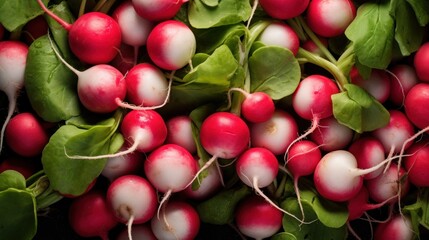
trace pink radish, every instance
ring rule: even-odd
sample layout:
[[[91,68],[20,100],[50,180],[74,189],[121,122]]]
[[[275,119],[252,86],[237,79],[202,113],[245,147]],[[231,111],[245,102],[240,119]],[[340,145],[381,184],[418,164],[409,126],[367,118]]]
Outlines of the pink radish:
[[[185,190],[182,191],[184,196],[191,199],[200,200],[206,199],[214,194],[219,190],[220,190],[222,186],[220,173],[219,172],[215,165],[210,165],[207,169],[207,174],[199,183],[199,184],[198,188],[194,190],[192,185],[188,186]]]
[[[140,240],[138,239],[147,240],[157,240],[156,236],[153,233],[151,229],[150,224],[144,223],[146,224],[142,224],[134,225],[131,231],[131,237],[130,239],[128,231],[127,229],[123,229],[118,235],[116,239],[117,240],[126,240],[135,239]]]
[[[195,239],[200,229],[200,220],[199,216],[197,212],[192,205],[186,202],[176,200],[174,201],[170,201],[163,209],[163,219],[158,218],[154,217],[151,221],[151,228],[155,236],[159,239],[173,239],[190,240]]]
[[[429,178],[428,174],[429,164],[429,140],[423,140],[425,141],[416,142],[411,145],[406,151],[407,155],[404,159],[404,167],[408,174],[409,182],[418,187],[429,187]]]
[[[277,109],[271,118],[265,122],[259,123],[250,124],[251,142],[252,147],[264,147],[268,149],[276,155],[283,154],[292,141],[297,138],[298,132],[298,127],[297,123],[291,114],[283,110]]]
[[[298,36],[292,27],[286,24],[281,22],[272,22],[266,27],[259,37],[259,41],[263,43],[268,46],[277,46],[285,48],[291,51],[295,55],[297,54],[300,46],[300,42]]]
[[[310,134],[310,138],[317,144],[320,145],[320,149],[324,151],[330,151],[342,149],[349,145],[352,140],[354,133],[351,129],[344,125],[338,122],[335,117],[331,116],[322,119],[319,121],[319,125],[318,129]]]
[[[79,236],[84,237],[99,237],[104,240],[107,240],[109,231],[115,227],[118,223],[118,222],[107,204],[105,196],[101,191],[91,191],[74,199],[70,206],[68,213],[69,221],[71,227]]]
[[[410,240],[414,239],[415,235],[414,228],[413,230],[413,225],[409,216],[397,214],[391,218],[388,222],[379,223],[376,227],[374,235],[374,240]]]
[[[9,103],[8,110],[6,118],[3,123],[0,136],[0,153],[3,146],[3,142],[5,130],[7,125],[16,109],[16,104],[19,93],[24,86],[24,74],[26,65],[26,61],[28,52],[28,46],[20,42],[16,41],[0,41],[0,90],[6,94]]]
[[[424,129],[429,127],[429,111],[427,107],[427,103],[429,102],[429,83],[418,83],[411,88],[405,98],[404,106],[405,110],[405,113],[408,118],[416,127],[420,129]]]
[[[411,88],[419,82],[415,69],[409,65],[403,64],[397,64],[390,68],[391,77],[390,92],[389,100],[397,106],[402,106],[404,103],[405,97]]]
[[[183,4],[189,0],[131,0],[136,12],[142,17],[151,21],[161,21],[173,18],[177,13]]]
[[[417,75],[420,80],[425,82],[429,82],[429,70],[427,67],[429,60],[429,42],[424,42],[419,48],[415,54],[414,57],[413,61],[415,70]]]
[[[363,169],[370,168],[376,165],[385,160],[385,152],[384,147],[380,141],[376,138],[372,136],[368,135],[360,138],[355,141],[350,145],[348,149],[355,157],[357,161],[359,168]],[[371,179],[376,177],[382,173],[383,169],[379,169],[363,176],[365,180],[366,179]]]
[[[298,16],[302,14],[307,8],[310,1],[311,0],[259,0],[259,3],[264,11],[269,15],[274,18],[284,20],[293,18]]]
[[[160,203],[158,210],[158,217],[159,219],[159,214],[164,202],[166,202],[170,197],[172,193],[178,192],[184,190],[188,185],[196,174],[198,170],[197,162],[189,152],[184,148],[175,144],[165,144],[152,151],[144,162],[144,172],[151,184],[160,192],[164,193],[164,197]]]
[[[11,118],[11,119],[5,130],[5,136],[6,144],[16,153],[22,156],[27,157],[33,157],[37,156],[41,154],[43,149],[49,140],[49,136],[47,131],[43,128],[41,120],[37,116],[32,113],[28,112],[24,112],[18,114]]]
[[[350,74],[351,83],[355,84],[363,88],[377,100],[381,103],[383,103],[389,98],[391,81],[389,74],[384,70],[376,69],[372,69],[369,78],[365,80],[359,73],[356,67],[353,67]]]
[[[149,34],[146,47],[150,58],[157,66],[165,70],[177,70],[189,64],[196,51],[196,40],[194,34],[188,26],[182,22],[175,20],[166,20],[156,25]],[[173,0],[179,2],[181,1]]]
[[[55,20],[65,29],[69,32],[68,38],[71,51],[73,52],[80,61],[90,64],[102,64],[110,62],[117,54],[121,41],[121,31],[119,25],[113,18],[106,14],[99,12],[90,12],[81,16],[72,24],[67,23],[56,15],[45,6],[41,0],[37,0],[42,9],[51,17]]]
[[[119,221],[128,225],[128,232],[131,240],[131,231],[133,223],[138,224],[148,222],[154,215],[158,206],[157,195],[153,186],[145,178],[135,175],[124,175],[114,180],[109,186],[107,190],[107,196],[106,196],[108,205],[113,211],[115,216]]]
[[[356,15],[356,7],[351,0],[312,0],[309,4],[306,13],[306,19],[309,26],[315,33],[323,37],[334,37],[343,34],[348,25],[352,22]]]
[[[279,231],[282,225],[282,221],[283,215],[281,211],[273,206],[269,203],[263,198],[259,196],[255,195],[251,195],[240,202],[237,208],[236,212],[235,221],[240,232],[249,237],[260,240],[263,239],[268,238],[272,236]]]
[[[241,104],[241,113],[246,120],[253,123],[259,123],[264,122],[270,119],[273,115],[275,110],[275,106],[274,102],[270,96],[264,92],[257,92],[249,93],[240,88],[230,88],[228,94],[229,106],[231,103],[231,91],[235,91],[239,92],[244,95],[245,98]]]
[[[192,121],[190,117],[186,115],[179,115],[169,118],[166,123],[168,132],[167,135],[166,143],[171,143],[179,145],[183,147],[187,150],[192,154],[196,153],[197,149],[195,141],[193,137],[192,125]]]
[[[112,112],[118,108],[117,99],[123,100],[126,95],[126,86],[124,76],[120,71],[108,64],[101,64],[95,65],[83,71],[79,71],[72,66],[63,59],[56,48],[51,41],[52,48],[59,60],[69,69],[76,74],[78,78],[77,91],[80,102],[84,105],[84,107],[93,112],[100,113],[108,113]]]

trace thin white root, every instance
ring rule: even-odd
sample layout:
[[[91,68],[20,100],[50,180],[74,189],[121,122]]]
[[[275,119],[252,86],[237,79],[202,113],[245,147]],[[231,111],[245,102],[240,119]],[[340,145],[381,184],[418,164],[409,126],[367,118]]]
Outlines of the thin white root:
[[[132,240],[132,225],[135,217],[133,216],[135,215],[131,215],[129,219],[127,224],[128,234],[129,240]]]
[[[217,156],[215,155],[213,155],[212,158],[209,159],[199,170],[191,180],[184,188],[185,189],[191,185],[194,181],[196,179],[197,179],[200,174],[209,167],[210,167],[210,166],[213,162],[217,160]],[[223,180],[221,180],[222,181],[223,183]],[[220,178],[222,179],[222,177]]]
[[[167,191],[164,195],[158,207],[157,214],[157,218],[160,219],[160,212],[166,202],[167,202],[171,195],[172,194],[172,190],[171,189]]]

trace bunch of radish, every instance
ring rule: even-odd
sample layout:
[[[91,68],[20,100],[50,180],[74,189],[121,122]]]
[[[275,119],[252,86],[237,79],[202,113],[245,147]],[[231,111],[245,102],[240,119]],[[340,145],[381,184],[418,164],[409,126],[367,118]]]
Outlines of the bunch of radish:
[[[184,0],[64,1],[30,0],[30,16],[17,28],[0,16],[0,102],[1,131],[0,138],[0,173],[13,169],[24,176],[29,186],[34,186],[37,179],[46,178],[51,182],[44,186],[65,200],[54,199],[46,204],[47,195],[34,199],[35,213],[55,214],[56,206],[66,206],[67,226],[77,238],[127,239],[205,239],[209,238],[278,239],[324,238],[332,233],[332,239],[395,239],[402,240],[428,237],[429,155],[429,40],[428,35],[429,5],[425,3],[387,1],[319,0],[188,1]],[[65,96],[75,97],[65,109],[75,109],[73,116],[57,115],[58,122],[38,110]],[[364,35],[370,30],[375,38],[383,38],[365,15],[377,14],[386,28],[398,32],[382,44]],[[418,34],[412,39],[403,36],[408,21],[403,20],[405,14],[401,8],[408,9]],[[33,72],[39,73],[42,81],[39,94],[28,93],[25,83],[38,81]],[[365,46],[373,46],[373,52],[385,50],[379,60],[361,55]],[[14,235],[1,227],[5,218],[0,218],[0,240]],[[33,62],[34,57],[45,53],[50,63]],[[54,174],[56,157],[65,168]],[[0,188],[0,204],[5,190],[16,187],[9,181],[12,186]],[[355,32],[361,24],[363,32]],[[45,225],[37,229],[43,234]]]

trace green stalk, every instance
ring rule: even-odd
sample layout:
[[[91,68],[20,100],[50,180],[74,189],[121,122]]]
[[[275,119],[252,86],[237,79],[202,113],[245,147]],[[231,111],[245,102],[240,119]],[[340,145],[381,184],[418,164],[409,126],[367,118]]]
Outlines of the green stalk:
[[[82,1],[80,5],[78,16],[80,17],[81,16],[85,13],[85,11],[87,0],[82,0]]]

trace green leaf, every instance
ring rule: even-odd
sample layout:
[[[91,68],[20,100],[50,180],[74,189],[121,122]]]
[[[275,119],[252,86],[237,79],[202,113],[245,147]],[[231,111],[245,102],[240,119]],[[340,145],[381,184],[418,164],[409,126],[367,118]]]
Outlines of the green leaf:
[[[233,222],[234,216],[235,208],[239,202],[245,197],[250,194],[251,194],[251,190],[246,186],[243,185],[239,188],[229,189],[221,191],[216,195],[211,198],[200,203],[196,207],[200,217],[201,221],[211,224],[223,225]]]
[[[43,11],[36,1],[30,0],[0,0],[0,22],[7,30],[11,32],[16,30],[22,27],[29,21],[42,14],[43,14]],[[48,4],[49,0],[43,0],[44,4]]]
[[[202,3],[210,7],[216,7],[219,3],[220,0],[201,0]]]
[[[301,75],[301,70],[298,62],[290,50],[281,47],[271,46],[261,47],[254,51],[252,55],[249,59],[249,66],[251,81],[251,92],[261,91],[267,93],[275,100],[283,98],[293,93],[297,87],[299,83]]]
[[[423,0],[406,0],[412,7],[413,9],[420,26],[424,26],[428,24],[429,22],[429,1]]]
[[[32,107],[41,118],[49,122],[56,122],[69,119],[69,117],[80,115],[80,104],[76,89],[77,80],[77,76],[72,72],[63,64],[59,60],[54,53],[47,36],[42,36],[34,41],[30,47],[27,59],[27,64],[25,74],[25,86],[28,97]]]
[[[388,124],[390,117],[390,115],[386,108],[372,96],[363,89],[353,84],[344,84],[345,91],[332,95],[333,109],[333,114],[337,121],[359,133],[372,131]]]
[[[36,201],[34,196],[30,193],[26,191],[11,188],[0,192],[0,204],[1,208],[0,221],[0,235],[1,239],[27,240],[31,240],[35,236],[37,229]]]
[[[285,232],[281,232],[276,234],[269,239],[273,240],[297,240],[297,239],[293,234]]]
[[[189,2],[188,14],[188,18],[190,23],[192,27],[201,29],[205,29],[213,27],[234,24],[239,23],[245,21],[249,18],[251,13],[251,9],[250,2],[246,0],[224,0],[220,1],[216,6],[212,6],[205,4],[207,1],[198,0],[194,0]]]
[[[0,173],[0,192],[9,188],[13,188],[23,190],[26,188],[26,182],[25,178],[22,174],[17,171],[13,170],[6,170]]]
[[[363,4],[358,8],[356,17],[346,30],[345,34],[349,40],[353,42],[354,50],[357,58],[360,63],[372,68],[385,69],[390,64],[392,57],[392,48],[394,37],[394,31],[395,23],[394,19],[390,14],[390,4],[386,1],[382,3],[367,2]]]

